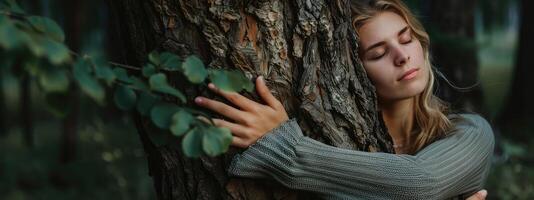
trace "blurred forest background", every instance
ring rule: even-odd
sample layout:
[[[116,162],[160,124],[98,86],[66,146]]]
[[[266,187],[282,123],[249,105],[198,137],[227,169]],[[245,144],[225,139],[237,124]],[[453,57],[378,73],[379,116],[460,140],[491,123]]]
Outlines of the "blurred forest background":
[[[531,0],[450,0],[444,1],[432,0],[410,0],[406,2],[421,19],[431,36],[432,52],[435,66],[449,79],[450,83],[440,79],[439,95],[453,105],[456,111],[481,113],[493,126],[497,140],[496,154],[486,188],[489,192],[489,199],[534,199],[534,158],[527,153],[534,150],[534,116],[533,79],[527,77],[533,69],[534,60],[529,60],[528,53],[534,51],[534,40],[528,35],[534,35],[533,28],[527,26],[534,17],[527,9],[533,9]],[[31,77],[21,76],[16,67],[8,68],[0,65],[0,199],[155,199],[152,180],[148,175],[147,162],[133,122],[128,116],[111,105],[101,107],[72,87],[68,97],[63,99],[63,105],[71,112],[63,118],[57,118],[46,109],[45,98]],[[28,13],[49,17],[58,22],[65,32],[66,42],[70,49],[78,53],[102,56],[113,62],[121,53],[121,49],[117,48],[120,37],[116,34],[117,25],[106,1],[32,0],[17,1]],[[1,50],[0,58],[6,57]]]

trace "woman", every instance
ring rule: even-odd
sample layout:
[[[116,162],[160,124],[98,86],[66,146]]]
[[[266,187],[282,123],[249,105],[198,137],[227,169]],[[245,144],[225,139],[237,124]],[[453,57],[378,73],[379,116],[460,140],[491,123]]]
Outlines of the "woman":
[[[289,119],[281,103],[272,95],[261,76],[256,81],[257,91],[268,105],[262,105],[233,92],[224,92],[209,84],[210,88],[227,99],[240,108],[238,109],[220,102],[201,97],[195,99],[197,104],[217,112],[233,120],[234,123],[214,118],[215,125],[229,128],[234,135],[232,145],[248,149],[235,157],[229,169],[230,175],[255,178],[272,178],[290,188],[316,192],[326,198],[355,199],[442,199],[475,194],[471,198],[484,198],[485,191],[474,193],[481,189],[488,172],[494,145],[493,133],[488,123],[477,115],[450,115],[452,119],[447,118],[446,106],[432,94],[434,78],[429,59],[429,38],[421,25],[400,0],[374,0],[361,5],[353,5],[354,18],[353,25],[360,37],[360,48],[358,52],[368,76],[375,86],[377,91],[379,107],[394,144],[396,154],[362,152],[337,148],[323,144],[303,135],[295,118]]]

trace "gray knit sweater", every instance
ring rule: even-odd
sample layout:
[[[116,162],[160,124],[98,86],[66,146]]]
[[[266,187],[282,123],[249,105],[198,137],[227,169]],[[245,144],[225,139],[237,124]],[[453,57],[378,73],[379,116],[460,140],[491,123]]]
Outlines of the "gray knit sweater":
[[[494,138],[492,130],[487,121],[478,115],[462,114],[465,119],[455,124],[456,131],[445,138],[437,141],[427,146],[414,155],[364,152],[344,149],[331,146],[321,143],[303,135],[301,130],[295,118],[290,119],[268,133],[242,153],[235,156],[228,170],[229,174],[235,176],[254,178],[269,178],[277,181],[289,188],[313,192],[327,199],[446,199],[461,195],[467,196],[481,189],[489,171],[494,145]]]

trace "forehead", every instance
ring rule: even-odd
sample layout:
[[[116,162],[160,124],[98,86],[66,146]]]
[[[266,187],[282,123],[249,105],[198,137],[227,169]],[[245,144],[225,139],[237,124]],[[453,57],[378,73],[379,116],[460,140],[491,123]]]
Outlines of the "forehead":
[[[378,42],[384,41],[390,38],[396,38],[399,31],[408,25],[406,21],[399,15],[393,12],[382,12],[371,18],[363,25],[359,29],[358,31],[363,48]]]

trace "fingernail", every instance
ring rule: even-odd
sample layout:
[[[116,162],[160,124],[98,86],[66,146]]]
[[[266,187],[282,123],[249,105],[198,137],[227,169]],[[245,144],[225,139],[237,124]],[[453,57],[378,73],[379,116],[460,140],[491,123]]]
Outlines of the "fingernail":
[[[265,81],[263,80],[263,76],[259,76],[258,78],[260,82],[261,82]]]
[[[486,197],[487,195],[487,190],[482,190],[479,192],[482,196]]]
[[[195,100],[196,103],[202,103],[202,101],[203,101],[201,97],[196,97]]]
[[[214,89],[215,87],[213,83],[209,83],[208,86],[209,88]]]

